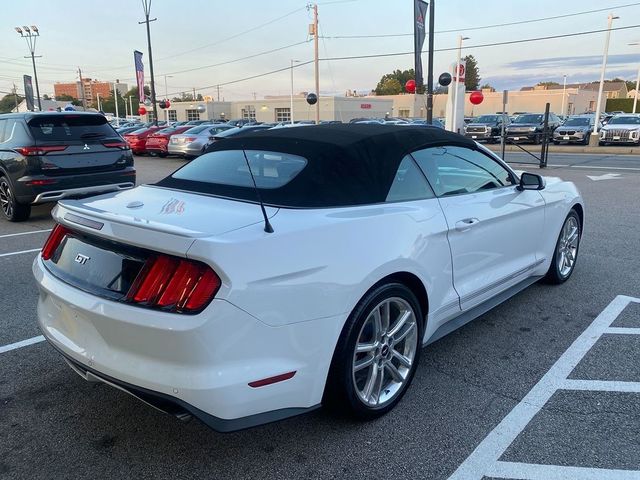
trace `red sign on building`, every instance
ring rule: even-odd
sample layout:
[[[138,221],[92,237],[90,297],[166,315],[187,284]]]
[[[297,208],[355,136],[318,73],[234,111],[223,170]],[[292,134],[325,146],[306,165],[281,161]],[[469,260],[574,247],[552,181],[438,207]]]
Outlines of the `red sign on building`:
[[[364,103],[360,105],[360,108],[363,109],[371,109],[372,107],[372,105],[368,103]]]

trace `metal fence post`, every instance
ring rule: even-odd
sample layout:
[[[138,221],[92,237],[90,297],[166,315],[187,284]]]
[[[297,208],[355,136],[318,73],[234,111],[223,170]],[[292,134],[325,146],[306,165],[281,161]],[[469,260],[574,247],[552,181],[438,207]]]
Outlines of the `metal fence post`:
[[[503,93],[502,106],[502,114],[501,137],[501,159],[505,160],[505,131],[506,111],[506,107],[508,95],[508,91],[504,89]]]
[[[545,110],[543,128],[542,141],[540,161],[540,168],[546,168],[547,164],[548,144],[548,130],[549,126],[548,124],[550,107],[550,103],[546,103]]]

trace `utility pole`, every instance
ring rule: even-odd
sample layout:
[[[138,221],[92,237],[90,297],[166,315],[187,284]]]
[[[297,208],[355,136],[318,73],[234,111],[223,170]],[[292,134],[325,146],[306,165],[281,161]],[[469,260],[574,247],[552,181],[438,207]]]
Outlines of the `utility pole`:
[[[18,107],[19,103],[18,102],[17,89],[15,83],[13,83],[13,91],[15,103],[16,113],[18,112]]]
[[[97,99],[97,103],[98,111],[99,111],[103,110],[101,109],[100,96],[99,92],[96,93]]]
[[[219,103],[220,99],[220,85],[215,86],[217,87],[217,100]]]
[[[432,125],[433,117],[433,71],[434,49],[434,28],[435,6],[435,0],[431,0],[429,7],[429,22],[428,45],[428,51],[427,96],[427,123]]]
[[[131,113],[131,115],[133,115],[132,102],[132,97],[130,96],[128,97],[129,103],[129,109]]]
[[[118,96],[117,85],[118,84],[114,83],[114,92],[115,108],[116,122],[116,126],[119,127],[119,117],[118,100]]]
[[[566,88],[566,84],[567,76],[565,73],[563,76],[563,91],[562,98],[561,115],[565,116],[564,115],[566,114],[565,109],[565,102]]]
[[[150,19],[151,0],[142,0],[143,7],[145,15],[145,21],[137,22],[140,24],[146,24],[146,28],[148,44],[148,50],[151,81],[151,100],[153,105],[154,121],[156,127],[158,124],[158,116],[157,107],[155,86],[153,64],[152,51],[150,35],[150,22],[156,21],[157,18]]]
[[[317,4],[313,4],[314,16],[313,32],[314,36],[314,56],[315,78],[315,88],[317,97],[315,121],[318,125],[320,121],[320,102],[319,79],[319,58],[318,35],[318,8]]]
[[[35,56],[36,38],[40,36],[38,27],[34,25],[30,26],[32,27],[27,26],[19,27],[15,27],[16,32],[20,34],[21,37],[25,38],[30,51],[30,55],[32,62],[34,73],[34,79],[36,87],[36,92],[38,103],[39,111],[42,111],[42,108],[39,90],[39,86],[36,69],[35,58],[41,58],[41,56]],[[23,58],[29,58],[27,55]]]
[[[610,13],[608,17],[608,26],[605,41],[602,66],[598,93],[596,111],[594,119],[594,128],[590,140],[590,145],[597,145],[599,141],[599,122],[602,109],[602,100],[604,85],[604,79],[606,70],[611,30],[614,19],[620,18]]]
[[[193,88],[193,100],[195,103],[196,99],[196,91],[194,86]]]
[[[86,102],[86,98],[83,80],[81,71],[80,67],[78,67],[79,79],[80,82],[81,96],[83,108],[86,112],[87,107]]]

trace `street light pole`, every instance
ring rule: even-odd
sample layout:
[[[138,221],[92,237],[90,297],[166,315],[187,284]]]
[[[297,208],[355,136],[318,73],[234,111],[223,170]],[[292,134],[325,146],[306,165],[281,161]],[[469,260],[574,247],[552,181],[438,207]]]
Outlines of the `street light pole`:
[[[294,122],[293,114],[294,110],[294,84],[293,67],[294,63],[298,63],[301,61],[291,59],[291,74],[290,72],[291,80],[291,86],[290,107],[290,123],[293,124]]]
[[[320,102],[319,79],[319,65],[318,42],[318,38],[319,34],[318,27],[318,5],[314,3],[313,7],[314,17],[314,29],[313,27],[314,35],[314,56],[315,78],[315,87],[317,98],[315,113],[315,123],[318,124],[320,123]]]
[[[632,113],[635,114],[636,112],[636,106],[638,99],[638,91],[640,87],[640,66],[639,66],[637,78],[636,82],[634,98],[633,111]],[[640,43],[638,42],[633,42],[635,43],[630,43],[627,45],[632,46],[636,46],[640,45]]]
[[[168,95],[167,78],[173,78],[173,76],[169,75],[164,75],[165,91],[165,100],[169,99],[168,98]],[[165,118],[167,128],[169,125],[168,110],[169,109],[165,108]]]
[[[36,56],[35,55],[36,39],[40,36],[38,27],[34,25],[30,27],[26,26],[21,27],[15,27],[16,32],[20,34],[21,37],[25,38],[30,51],[30,55],[32,62],[34,73],[34,79],[36,88],[36,92],[38,103],[38,107],[39,111],[42,111],[42,108],[39,90],[39,85],[37,75],[35,60]],[[38,56],[39,59],[42,56]]]
[[[563,75],[563,89],[562,100],[561,115],[565,116],[565,100],[566,88],[567,74]]]
[[[464,41],[470,38],[459,35],[458,40],[457,58],[455,74],[455,87],[453,101],[452,127],[452,131],[455,132],[457,131],[457,115],[458,97],[460,73],[461,55],[463,39]]]
[[[137,22],[140,24],[146,24],[146,28],[148,45],[148,49],[150,72],[151,78],[150,82],[151,86],[151,100],[153,105],[154,121],[156,127],[158,124],[158,116],[156,98],[153,64],[151,41],[150,36],[150,22],[156,21],[158,18],[149,19],[151,4],[151,0],[142,0],[143,7],[145,15],[145,21]]]
[[[602,105],[602,97],[604,89],[604,79],[606,71],[611,30],[614,19],[618,19],[620,17],[615,16],[611,13],[608,17],[608,25],[605,39],[605,43],[603,57],[598,94],[596,111],[594,121],[594,129],[591,136],[590,144],[597,144],[599,137],[599,122]]]

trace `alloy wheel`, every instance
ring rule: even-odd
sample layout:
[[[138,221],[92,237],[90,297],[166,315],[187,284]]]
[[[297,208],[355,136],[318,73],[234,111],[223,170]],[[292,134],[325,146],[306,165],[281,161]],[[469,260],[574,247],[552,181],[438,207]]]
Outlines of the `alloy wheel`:
[[[377,305],[367,317],[359,333],[353,357],[352,370],[352,378],[356,393],[362,402],[369,407],[379,408],[390,402],[400,394],[411,372],[415,359],[418,346],[418,327],[415,312],[407,301],[397,296],[386,299]]]
[[[0,182],[0,207],[7,218],[11,218],[13,214],[13,201],[11,189],[8,183],[4,178]]]
[[[557,260],[558,271],[563,277],[567,277],[571,272],[575,264],[579,242],[579,227],[577,219],[573,216],[570,216],[564,224],[558,244],[558,251],[556,256]]]

